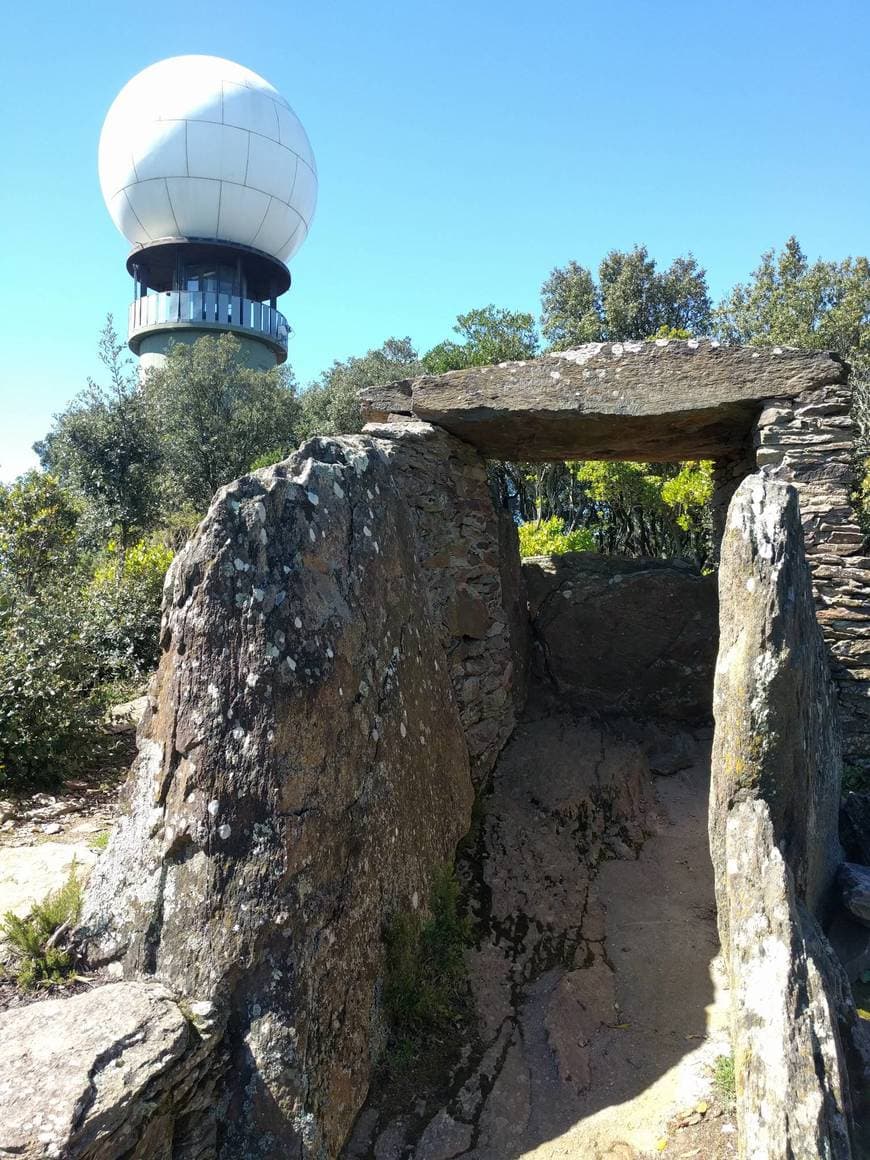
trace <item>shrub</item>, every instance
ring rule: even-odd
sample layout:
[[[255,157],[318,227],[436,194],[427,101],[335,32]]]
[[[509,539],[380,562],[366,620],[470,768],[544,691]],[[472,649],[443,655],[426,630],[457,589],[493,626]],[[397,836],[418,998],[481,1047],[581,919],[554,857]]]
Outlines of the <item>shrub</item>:
[[[92,659],[82,638],[78,621],[80,599],[77,587],[57,588],[40,600],[21,601],[0,611],[0,785],[15,788],[58,783],[65,776],[78,772],[91,754],[97,735],[97,720],[102,706],[91,691]]]
[[[0,934],[8,943],[15,961],[17,983],[25,990],[62,981],[75,971],[72,956],[61,944],[64,934],[79,920],[82,903],[82,886],[74,861],[66,883],[58,890],[49,894],[42,903],[35,904],[27,918],[20,918],[10,911],[6,913],[0,925]]]
[[[91,652],[94,681],[141,679],[152,670],[157,661],[162,591],[166,572],[173,557],[173,551],[161,543],[142,540],[128,549],[122,558],[116,545],[110,542],[102,564],[97,568],[85,594],[83,636]]]
[[[554,555],[578,551],[594,551],[596,546],[594,536],[589,528],[580,528],[573,531],[565,531],[564,522],[556,516],[546,520],[524,523],[518,527],[520,553],[523,558],[538,555]]]

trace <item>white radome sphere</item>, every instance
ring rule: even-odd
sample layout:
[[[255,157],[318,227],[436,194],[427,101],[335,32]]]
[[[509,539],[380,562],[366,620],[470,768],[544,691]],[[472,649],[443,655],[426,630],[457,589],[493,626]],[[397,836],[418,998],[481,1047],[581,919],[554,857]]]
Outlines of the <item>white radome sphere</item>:
[[[236,63],[213,56],[189,55],[165,59],[141,71],[125,85],[108,111],[99,141],[99,178],[104,199],[117,228],[134,246],[172,237],[217,239],[250,246],[287,262],[305,241],[315,209],[317,193],[316,162],[305,130],[286,100],[263,78]]]

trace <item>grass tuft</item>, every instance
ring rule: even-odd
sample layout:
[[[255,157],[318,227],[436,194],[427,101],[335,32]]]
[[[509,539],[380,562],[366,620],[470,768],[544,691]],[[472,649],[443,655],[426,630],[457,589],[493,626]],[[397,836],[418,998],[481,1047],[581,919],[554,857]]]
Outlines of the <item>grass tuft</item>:
[[[716,1059],[713,1066],[713,1086],[720,1099],[729,1107],[733,1106],[736,1098],[736,1086],[734,1062],[732,1055],[719,1055]]]
[[[81,912],[83,887],[74,861],[66,883],[34,906],[24,919],[8,911],[0,922],[0,937],[7,942],[12,953],[17,984],[24,990],[61,982],[75,972],[72,955],[62,944],[65,936],[78,920]]]

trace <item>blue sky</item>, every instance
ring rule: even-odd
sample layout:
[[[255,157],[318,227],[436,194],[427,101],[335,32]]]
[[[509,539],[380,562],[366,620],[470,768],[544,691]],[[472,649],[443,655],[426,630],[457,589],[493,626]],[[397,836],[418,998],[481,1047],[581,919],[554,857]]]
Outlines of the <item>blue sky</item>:
[[[205,53],[230,57],[262,74],[287,97],[306,126],[318,160],[321,193],[311,236],[292,264],[294,286],[281,303],[294,329],[290,357],[302,384],[339,358],[363,352],[391,335],[410,335],[423,350],[448,335],[456,313],[486,303],[537,311],[540,285],[552,268],[573,258],[594,267],[607,250],[644,241],[661,264],[690,249],[706,267],[715,297],[749,274],[761,252],[795,232],[811,257],[867,253],[870,198],[870,7],[865,0],[684,0],[538,3],[446,0],[442,3],[324,0],[303,6],[278,0],[168,4],[50,0],[34,6],[17,0],[2,9],[0,105],[0,341],[0,476],[9,477],[33,462],[29,447],[96,368],[95,341],[107,311],[123,326],[131,290],[124,266],[127,247],[102,206],[95,155],[102,119],[119,88],[138,70],[167,55]]]

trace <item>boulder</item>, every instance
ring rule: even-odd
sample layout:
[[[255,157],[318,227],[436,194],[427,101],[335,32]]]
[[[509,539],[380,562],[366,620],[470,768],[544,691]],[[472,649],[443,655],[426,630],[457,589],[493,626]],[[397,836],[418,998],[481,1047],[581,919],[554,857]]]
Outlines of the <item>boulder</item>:
[[[185,1132],[185,1119],[193,1106],[208,1107],[214,1074],[209,1056],[215,1045],[205,1009],[196,1012],[182,1008],[167,988],[152,982],[126,982],[107,985],[69,998],[48,1000],[0,1013],[0,1154],[36,1160],[113,1160],[122,1156],[145,1160],[195,1160],[199,1156],[213,1155],[214,1120],[210,1127],[212,1151],[208,1152],[208,1132],[196,1132],[197,1146]]]
[[[713,673],[718,635],[715,576],[703,577],[687,566],[655,559],[631,559],[580,552],[551,557],[533,557],[522,562],[533,632],[547,674],[560,694],[578,705],[620,715],[658,717],[687,722],[706,721],[711,715]]]
[[[114,961],[128,978],[154,977],[196,1002],[213,1002],[226,1024],[227,1079],[218,1096],[218,1156],[337,1156],[363,1099],[382,1033],[378,991],[384,958],[382,931],[392,912],[425,907],[433,872],[448,860],[468,826],[473,795],[467,749],[428,575],[421,566],[413,510],[398,482],[394,442],[363,436],[310,442],[284,463],[257,472],[221,489],[196,533],[169,569],[164,605],[162,655],[139,736],[139,754],[127,787],[128,807],[88,885],[80,939],[91,964]]]
[[[870,868],[864,866],[847,863],[843,863],[839,868],[837,878],[843,904],[848,912],[861,923],[866,926],[870,926]]]

